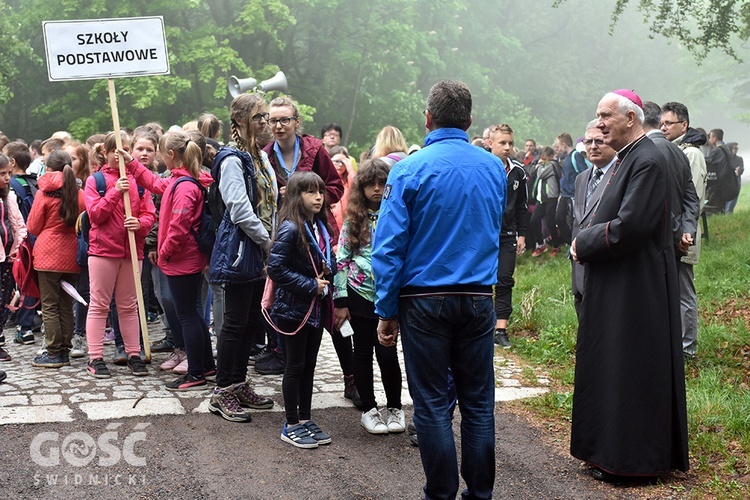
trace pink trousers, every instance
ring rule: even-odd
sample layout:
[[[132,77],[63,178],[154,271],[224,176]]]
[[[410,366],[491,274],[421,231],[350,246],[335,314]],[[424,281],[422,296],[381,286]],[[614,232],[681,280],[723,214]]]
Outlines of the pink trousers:
[[[86,324],[86,333],[90,359],[103,358],[103,339],[106,326],[106,319],[109,312],[111,299],[114,292],[121,332],[128,357],[140,355],[139,326],[137,307],[137,295],[131,260],[92,256],[89,256],[90,296],[90,301]],[[142,262],[138,263],[141,268]]]

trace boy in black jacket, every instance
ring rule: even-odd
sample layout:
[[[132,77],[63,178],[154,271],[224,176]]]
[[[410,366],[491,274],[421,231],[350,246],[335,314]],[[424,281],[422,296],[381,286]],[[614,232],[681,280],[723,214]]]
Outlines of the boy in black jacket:
[[[495,337],[495,343],[505,348],[511,348],[506,329],[509,317],[512,311],[512,289],[515,283],[513,277],[517,255],[523,254],[525,247],[525,237],[529,216],[527,204],[526,176],[521,163],[511,157],[514,145],[513,130],[507,123],[491,127],[489,144],[492,153],[501,159],[504,164],[507,177],[507,191],[506,206],[503,216],[501,229],[498,274],[498,280],[495,293],[495,306],[497,317]]]

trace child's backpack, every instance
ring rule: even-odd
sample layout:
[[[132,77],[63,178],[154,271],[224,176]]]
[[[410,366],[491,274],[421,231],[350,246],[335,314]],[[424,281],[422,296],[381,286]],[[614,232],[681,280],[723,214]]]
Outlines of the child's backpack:
[[[211,208],[209,205],[207,189],[203,187],[199,181],[190,176],[182,176],[173,183],[172,188],[173,197],[175,190],[180,183],[184,181],[188,181],[193,183],[198,186],[203,194],[203,201],[200,216],[200,223],[198,232],[191,228],[190,232],[193,236],[198,246],[200,252],[209,256],[211,255],[216,237],[216,229],[214,225],[214,221],[211,214]]]
[[[35,195],[38,190],[38,185],[36,176],[32,175],[23,175],[21,176],[11,177],[9,184],[17,196],[19,208],[24,219],[26,221],[30,212],[34,199]]]
[[[25,238],[18,247],[18,254],[12,266],[12,273],[21,294],[20,304],[25,296],[34,297],[41,297],[39,289],[37,272],[34,268],[33,261],[33,252],[31,243],[29,239]],[[31,306],[24,306],[31,308],[36,307],[39,302]]]
[[[87,211],[83,211],[79,216],[76,222],[76,232],[78,239],[77,264],[81,267],[88,267],[89,234],[91,226],[89,217]],[[97,172],[92,175],[94,176],[96,189],[100,197],[104,197],[106,193],[106,181],[102,172]],[[139,198],[142,198],[145,193],[145,189],[138,185]]]
[[[731,166],[731,154],[724,144],[714,148],[706,158],[707,176],[707,187],[706,192],[709,206],[723,207],[726,203],[736,198],[739,194],[739,185],[737,181],[737,177]]]

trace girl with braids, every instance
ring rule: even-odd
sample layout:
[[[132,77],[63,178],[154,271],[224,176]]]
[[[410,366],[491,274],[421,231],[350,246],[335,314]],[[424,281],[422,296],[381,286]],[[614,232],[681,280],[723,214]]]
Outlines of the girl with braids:
[[[158,143],[162,159],[171,173],[170,177],[162,178],[133,158],[125,151],[120,151],[137,183],[146,189],[162,196],[157,242],[157,264],[166,277],[184,343],[187,360],[187,373],[166,385],[167,390],[179,391],[205,390],[208,377],[213,378],[216,373],[208,327],[197,307],[201,293],[202,275],[207,263],[207,255],[200,251],[195,235],[200,229],[204,199],[204,189],[214,180],[201,169],[202,153],[200,147],[184,131],[172,131],[163,135]]]
[[[259,94],[242,94],[234,99],[230,107],[231,135],[237,147],[221,147],[214,160],[212,174],[218,185],[218,193],[225,208],[217,233],[210,268],[211,285],[220,285],[220,289],[214,288],[214,299],[222,301],[213,311],[223,310],[223,323],[218,337],[217,348],[218,369],[216,383],[209,405],[209,410],[230,421],[246,422],[252,420],[248,409],[270,409],[274,404],[272,400],[257,395],[246,380],[248,360],[256,338],[263,338],[264,330],[260,302],[263,294],[265,261],[270,249],[275,225],[277,191],[273,172],[258,144],[258,138],[267,135],[267,115],[265,102]]]
[[[377,329],[379,319],[375,313],[375,287],[371,260],[372,240],[378,217],[379,210],[390,167],[381,159],[363,161],[351,188],[348,206],[339,241],[337,254],[338,272],[335,277],[335,325],[338,330],[349,319],[354,333],[354,377],[362,402],[361,425],[372,434],[400,433],[405,431],[405,418],[401,406],[402,377],[395,346],[385,347],[378,342]],[[379,412],[375,398],[373,383],[373,348],[380,368],[386,396],[386,410],[383,417]]]
[[[5,339],[2,332],[10,315],[11,311],[8,307],[11,301],[15,288],[15,283],[12,273],[12,264],[18,253],[18,247],[27,234],[27,229],[20,211],[16,195],[9,187],[11,175],[11,160],[5,155],[0,152],[0,302],[0,362],[11,361],[11,356],[1,347],[5,345]]]
[[[280,332],[295,332],[282,335],[286,357],[286,364],[282,385],[286,420],[280,436],[282,440],[300,448],[314,448],[331,442],[331,437],[325,433],[312,421],[311,412],[314,373],[324,327],[331,331],[333,327],[333,305],[331,283],[336,265],[325,199],[326,187],[321,177],[313,172],[298,172],[289,178],[285,201],[280,214],[281,224],[269,258],[268,274],[276,286],[270,317]]]
[[[29,232],[37,236],[33,250],[34,267],[37,271],[44,319],[46,351],[32,360],[32,365],[38,367],[59,368],[68,364],[74,331],[73,300],[62,288],[62,281],[76,285],[80,268],[76,262],[77,244],[75,225],[78,216],[85,208],[83,191],[79,190],[76,175],[71,165],[73,161],[70,155],[61,149],[50,153],[46,163],[46,173],[39,178],[39,191],[28,217],[27,226]]]

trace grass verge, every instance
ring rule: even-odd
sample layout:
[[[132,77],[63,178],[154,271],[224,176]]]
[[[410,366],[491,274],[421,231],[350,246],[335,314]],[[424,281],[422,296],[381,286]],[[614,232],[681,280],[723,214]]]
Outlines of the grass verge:
[[[667,484],[674,493],[695,498],[750,498],[750,186],[745,186],[734,215],[708,217],[709,241],[703,240],[700,263],[695,267],[695,283],[699,304],[699,345],[696,359],[686,364],[686,378],[691,469],[689,474],[676,483]],[[538,418],[556,423],[553,427],[568,426],[572,408],[577,322],[570,290],[570,261],[563,256],[550,257],[546,254],[533,259],[527,251],[517,262],[514,313],[509,327],[516,352],[528,362],[543,367],[550,377],[551,389],[547,394],[527,400],[523,404]]]

